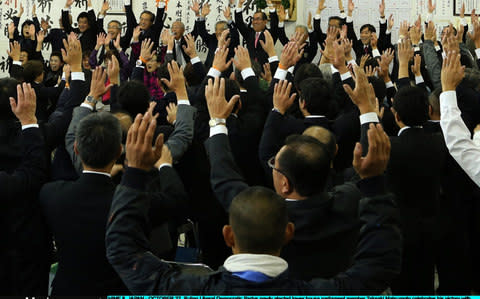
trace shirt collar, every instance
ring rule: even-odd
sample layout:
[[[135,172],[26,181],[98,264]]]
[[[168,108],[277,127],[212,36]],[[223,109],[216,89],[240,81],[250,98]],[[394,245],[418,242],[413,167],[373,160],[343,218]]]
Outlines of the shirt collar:
[[[398,136],[400,136],[402,132],[410,128],[422,128],[422,126],[417,126],[409,127],[411,126],[406,126],[402,128],[399,130],[397,137]]]
[[[323,118],[326,116],[320,115],[307,115],[309,116],[305,116],[305,118]]]
[[[111,174],[110,173],[102,172],[93,171],[83,170],[83,173],[90,174],[98,174],[106,176],[111,177]]]
[[[271,255],[265,254],[250,254],[236,254],[231,256],[224,261],[224,266],[227,271],[235,273],[236,272],[253,271],[262,273],[270,277],[275,277],[279,275],[288,269],[288,263],[283,259],[279,257]]]

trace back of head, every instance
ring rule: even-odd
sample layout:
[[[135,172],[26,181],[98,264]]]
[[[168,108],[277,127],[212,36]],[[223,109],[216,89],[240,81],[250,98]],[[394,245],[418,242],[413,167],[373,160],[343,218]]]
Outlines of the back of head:
[[[309,64],[303,64],[296,70],[294,78],[294,83],[297,88],[298,91],[301,91],[301,82],[306,79],[309,78],[323,78],[322,72],[320,70],[318,66],[312,63],[307,63]]]
[[[334,115],[336,111],[335,106],[332,95],[332,91],[328,82],[321,78],[310,78],[303,80],[300,84],[299,88],[301,91],[301,95],[300,99],[305,101],[305,108],[310,114],[315,115],[321,115],[326,116],[330,118]]]
[[[157,77],[159,81],[159,83],[163,88],[163,89],[167,91],[169,90],[168,86],[161,81],[162,78],[168,80],[170,80],[170,75],[168,71],[168,63],[162,63],[158,68],[156,72],[157,72]]]
[[[4,120],[11,121],[17,119],[11,110],[10,102],[9,98],[12,97],[16,99],[17,93],[16,86],[20,83],[16,80],[11,78],[4,78],[0,80],[0,120]]]
[[[428,99],[428,103],[432,110],[432,113],[438,115],[440,115],[440,102],[439,98],[441,93],[442,93],[442,88],[440,87],[436,89],[429,95]]]
[[[334,134],[329,130],[323,127],[317,126],[311,126],[304,131],[302,135],[305,135],[313,137],[319,141],[323,144],[330,157],[334,158],[337,150],[336,147],[336,138]]]
[[[285,145],[281,150],[281,154],[278,155],[278,163],[280,168],[287,176],[296,192],[301,196],[308,197],[323,192],[329,173],[331,158],[325,149],[325,146],[319,141],[313,137],[304,135],[291,135],[286,140]]]
[[[464,85],[475,90],[480,90],[480,71],[472,68],[466,68],[465,71],[465,76],[463,80]]]
[[[118,91],[118,102],[122,109],[128,112],[134,119],[138,113],[144,113],[148,109],[150,98],[150,94],[146,86],[141,82],[134,80],[130,81],[126,81],[122,83]]]
[[[234,80],[226,79],[225,80],[225,97],[227,101],[231,101],[229,100],[235,95],[240,95],[240,89],[238,85]],[[235,112],[235,107],[234,110]]]
[[[41,75],[43,72],[43,65],[41,61],[35,60],[28,60],[24,65],[24,70],[23,74],[25,82],[28,83],[33,83],[37,77]]]
[[[256,61],[255,60],[251,60],[251,66],[254,72],[256,77],[259,78],[261,77],[262,69],[261,65]],[[244,80],[240,70],[239,69],[235,69],[235,80],[241,85],[239,86],[244,86]]]
[[[424,124],[428,119],[428,108],[427,95],[425,90],[419,87],[412,87],[408,86],[400,89],[396,94],[394,98],[393,107],[395,111],[398,115],[400,119],[405,125],[410,126],[420,126]]]
[[[193,67],[193,66],[190,62],[185,65],[184,71],[183,71],[186,82],[189,86],[194,86],[198,85],[202,83],[203,78],[200,78]]]
[[[263,254],[269,254],[277,252],[280,250],[285,240],[285,231],[288,221],[288,216],[285,201],[273,191],[264,187],[250,187],[238,194],[233,200],[230,206],[229,213],[229,218],[236,240],[236,244],[242,253]]]
[[[118,119],[109,112],[101,112],[91,114],[81,120],[75,132],[76,140],[76,146],[80,157],[83,163],[87,166],[98,169],[104,168],[116,160],[119,155],[121,150],[122,130]]]
[[[328,82],[332,82],[332,68],[331,70],[332,64],[328,63],[324,63],[319,66],[319,68],[322,74],[322,77]]]

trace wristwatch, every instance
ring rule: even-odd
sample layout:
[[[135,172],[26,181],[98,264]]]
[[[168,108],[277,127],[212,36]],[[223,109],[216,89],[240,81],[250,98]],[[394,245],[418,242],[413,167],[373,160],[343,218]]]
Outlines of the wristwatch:
[[[218,125],[226,125],[226,120],[221,118],[212,118],[211,120],[210,118],[209,125],[210,127],[214,127]]]
[[[139,58],[136,62],[136,66],[138,67],[145,66],[145,65]]]
[[[86,100],[90,103],[93,103],[93,105],[97,105],[95,104],[99,101],[92,96],[87,96],[85,100]]]

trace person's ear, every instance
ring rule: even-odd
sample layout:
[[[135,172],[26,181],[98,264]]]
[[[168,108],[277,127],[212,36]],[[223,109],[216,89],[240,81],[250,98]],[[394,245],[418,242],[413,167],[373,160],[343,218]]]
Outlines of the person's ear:
[[[74,151],[77,156],[79,155],[79,153],[77,145],[77,141],[75,139],[74,144]]]
[[[224,225],[222,232],[224,238],[225,244],[233,250],[235,246],[235,242],[234,237],[233,230],[231,226],[232,225]]]
[[[299,100],[299,105],[300,109],[304,110],[306,105],[305,101],[301,98]]]
[[[294,223],[290,222],[288,222],[285,231],[285,236],[284,245],[288,244],[293,238],[294,236],[295,227]]]
[[[281,190],[283,194],[290,194],[293,190],[293,186],[291,186],[290,182],[285,175],[282,174],[281,183]]]
[[[118,160],[118,157],[119,159],[123,151],[123,146],[124,145],[120,144],[119,150],[117,155],[116,156],[115,160]]]
[[[433,109],[431,105],[429,105],[428,108],[428,114],[430,118],[431,118],[431,117],[433,114]]]

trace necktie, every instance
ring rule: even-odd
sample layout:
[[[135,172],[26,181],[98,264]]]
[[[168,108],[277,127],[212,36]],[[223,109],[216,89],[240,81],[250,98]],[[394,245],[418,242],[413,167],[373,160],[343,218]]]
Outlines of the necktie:
[[[185,64],[185,60],[184,59],[182,50],[181,45],[181,40],[177,41],[175,41],[176,45],[176,59],[177,63],[181,66]]]
[[[365,46],[364,49],[365,54],[368,54],[368,46]]]
[[[255,49],[257,47],[258,39],[259,41],[260,32],[258,32],[256,33],[255,42]]]

